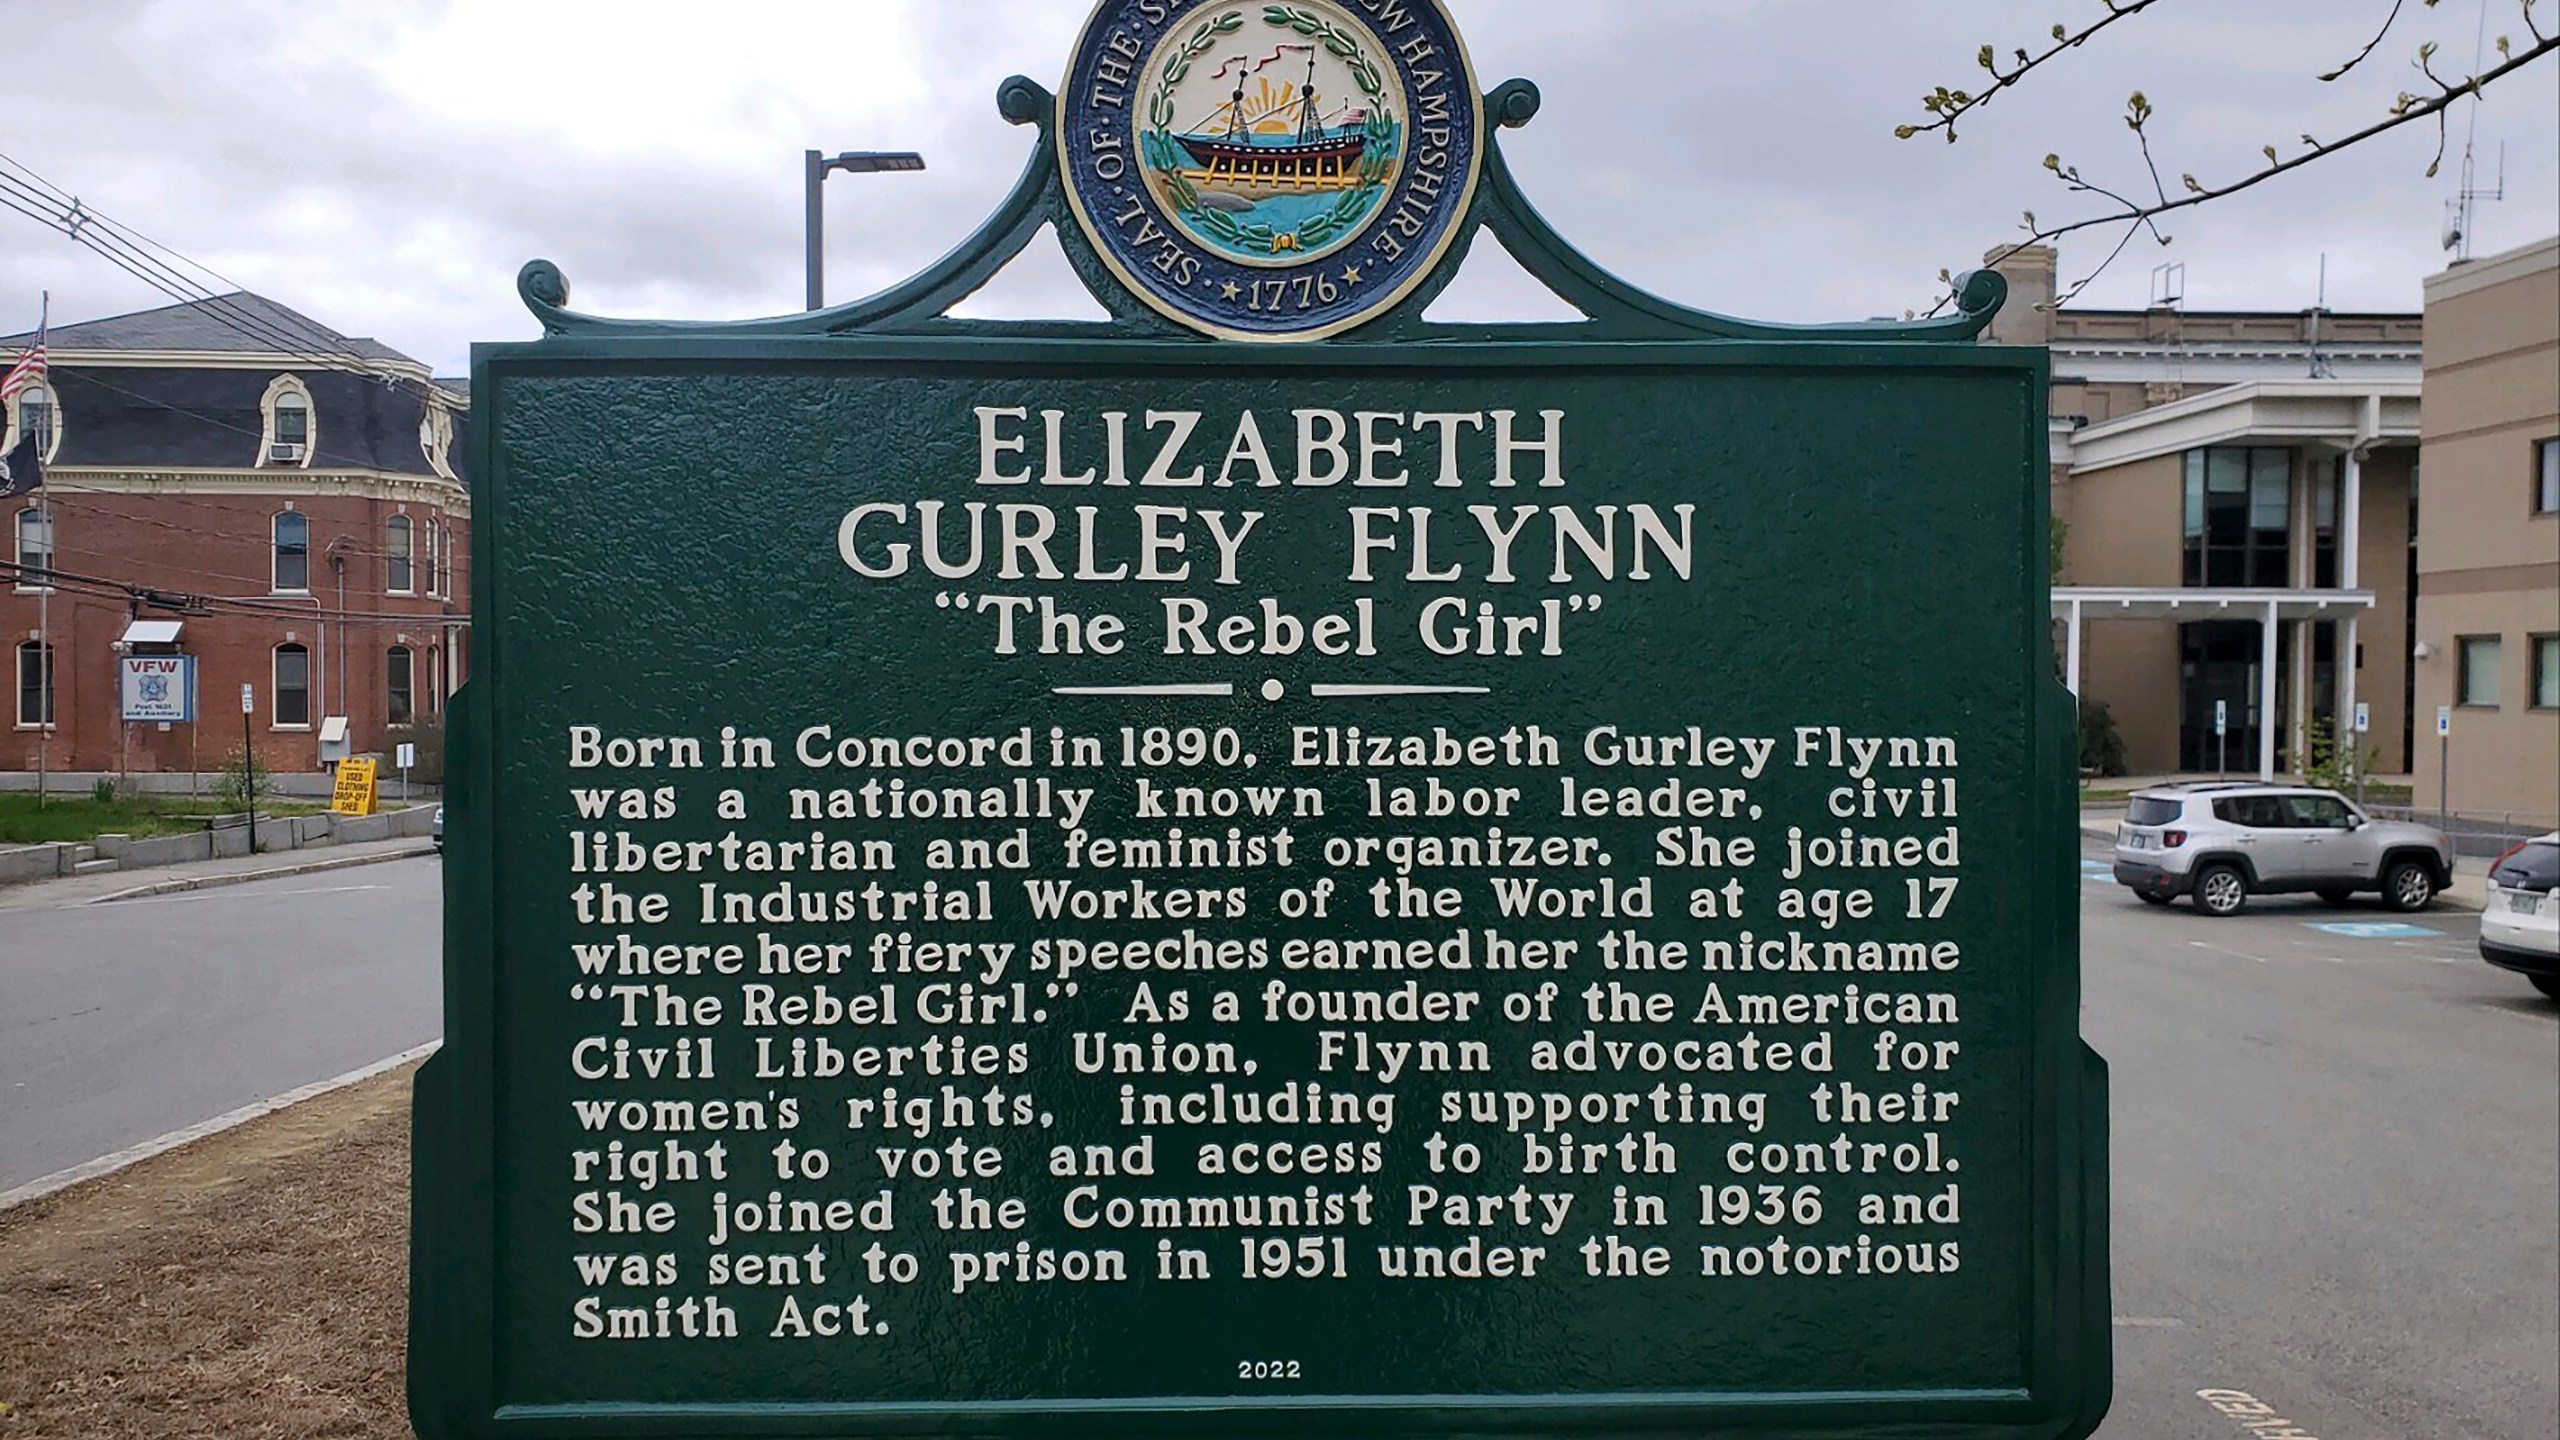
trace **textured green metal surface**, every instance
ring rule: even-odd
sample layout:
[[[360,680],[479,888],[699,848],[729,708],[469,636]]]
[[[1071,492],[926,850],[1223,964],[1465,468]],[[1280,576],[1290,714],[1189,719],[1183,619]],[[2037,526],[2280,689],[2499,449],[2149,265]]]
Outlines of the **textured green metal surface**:
[[[529,266],[523,287],[551,337],[475,354],[475,674],[453,712],[445,1047],[418,1080],[411,1397],[423,1436],[1216,1435],[2085,1436],[2108,1395],[2103,1066],[2079,1041],[2072,717],[2048,656],[2043,355],[1966,345],[1999,302],[1997,280],[1972,281],[1955,323],[1801,332],[1706,317],[1630,291],[1578,258],[1529,211],[1494,150],[1478,220],[1593,321],[1566,327],[1439,327],[1419,320],[1446,273],[1396,315],[1340,341],[1283,351],[1191,340],[1112,292],[1066,223],[1061,239],[1116,318],[1109,326],[1012,326],[938,318],[1059,213],[1045,131],[1020,193],[941,269],[872,302],[759,326],[654,327],[573,316],[555,271]],[[817,1300],[867,1292],[892,1333],[830,1342],[770,1338],[773,1296],[723,1291],[748,1320],[738,1341],[573,1340],[574,1250],[674,1251],[689,1295],[703,1293],[702,1186],[661,1191],[687,1208],[681,1243],[571,1238],[568,1151],[596,1144],[573,1123],[567,1054],[605,1007],[572,999],[571,942],[611,935],[571,923],[569,726],[625,735],[861,735],[1115,734],[1121,725],[1235,726],[1273,784],[1321,786],[1328,815],[1293,825],[1310,851],[1326,837],[1442,827],[1365,817],[1361,773],[1279,771],[1297,724],[1477,735],[1535,722],[1572,745],[1591,726],[1785,736],[1803,724],[1960,744],[1963,895],[1944,921],[1859,932],[1961,942],[1963,967],[1942,977],[1814,976],[1954,992],[1963,1007],[1962,1109],[1938,1131],[1962,1174],[1821,1178],[1835,1194],[1963,1186],[1962,1269],[1949,1276],[1700,1277],[1698,1243],[1763,1241],[1792,1227],[1673,1231],[1642,1236],[1595,1214],[1620,1182],[1683,1201],[1730,1140],[1828,1140],[1798,1109],[1804,1077],[1665,1076],[1773,1094],[1767,1135],[1701,1131],[1698,1174],[1548,1180],[1582,1209],[1537,1281],[1244,1281],[1231,1235],[1172,1235],[1215,1257],[1211,1281],[1153,1282],[1152,1232],[1104,1240],[1063,1227],[1042,1157],[1056,1141],[1128,1143],[1108,1114],[1120,1078],[1064,1076],[1068,1031],[1133,1029],[1262,1047],[1271,1074],[1307,1079],[1308,1026],[1122,1025],[1134,979],[1107,975],[1041,1025],[976,1038],[1030,1044],[1049,1131],[1002,1139],[1007,1175],[979,1192],[1030,1198],[1030,1244],[1126,1247],[1131,1284],[1018,1286],[953,1297],[936,1284],[802,1287]],[[981,489],[977,408],[1198,412],[1213,475],[1239,412],[1261,416],[1284,476],[1294,410],[1566,413],[1564,487],[1412,489]],[[838,555],[838,527],[853,506],[924,500],[1097,506],[1110,562],[1128,558],[1132,506],[1260,512],[1239,587],[1213,584],[1196,529],[1190,582],[1151,587],[858,578]],[[1698,507],[1694,577],[1485,588],[1486,548],[1448,528],[1435,555],[1474,576],[1461,586],[1411,583],[1398,551],[1371,585],[1346,582],[1348,507],[1518,505]],[[839,1274],[875,1237],[941,1255],[922,1206],[941,1183],[883,1182],[830,1111],[862,1085],[749,1079],[751,1033],[718,1024],[719,1085],[615,1084],[615,1097],[805,1094],[816,1117],[792,1137],[836,1152],[845,1195],[897,1191],[903,1235],[829,1240]],[[1168,658],[1145,643],[1168,595],[1248,615],[1264,596],[1305,620],[1375,601],[1377,657]],[[1540,1027],[1450,1027],[1497,1042],[1495,1072],[1402,1080],[1409,1110],[1381,1141],[1380,1224],[1349,1245],[1463,1239],[1403,1225],[1402,1186],[1420,1180],[1441,1089],[1645,1088],[1526,1075],[1517,1054]],[[1594,596],[1555,658],[1435,657],[1413,642],[1415,614],[1448,593],[1526,610],[1547,597]],[[1122,657],[991,654],[992,622],[936,603],[953,592],[1041,595],[1130,617],[1137,642]],[[791,769],[627,779],[682,789],[686,835],[782,836],[789,789],[861,782]],[[1644,863],[1660,820],[1537,821],[1555,772],[1472,776],[1536,796],[1517,829],[1602,836],[1620,876],[1662,873],[1655,939],[1782,927],[1672,918],[1689,885]],[[1210,1129],[1157,1126],[1157,1178],[1103,1183],[1115,1194],[1287,1192],[1289,1184],[1202,1184],[1182,1162]],[[1586,1279],[1569,1244],[1601,1230],[1683,1256],[1662,1279]],[[1291,927],[1266,906],[1201,934],[1447,937],[1459,923],[1369,919]],[[970,938],[1139,938],[1182,924],[1032,924],[1016,901]],[[1809,822],[1832,780],[1772,767],[1752,799]],[[1488,695],[1315,704],[1310,685],[1482,686]],[[1057,687],[1233,683],[1232,699],[1074,699]],[[1804,978],[1652,975],[1689,1016],[1707,985],[1785,992]],[[1157,989],[1258,991],[1279,973],[1149,977]],[[1089,826],[1145,834],[1114,775]],[[1479,972],[1427,978],[1497,995],[1546,977]],[[1487,113],[1525,122],[1536,94],[1519,81],[1489,96]],[[1002,103],[1019,123],[1049,113],[1037,86],[1012,81]],[[1289,1384],[1239,1382],[1239,1361],[1300,1364]],[[1494,926],[1476,879],[1418,877],[1470,891],[1465,928]],[[709,823],[720,790],[742,790],[752,822]],[[653,941],[705,940],[676,884],[678,916]],[[1597,944],[1599,919],[1515,927]],[[868,938],[866,925],[798,927],[794,941]],[[1858,1232],[1837,1213],[1804,1232],[1816,1244]],[[773,1134],[726,1137],[761,1166]],[[1384,989],[1409,977],[1362,974],[1326,983]],[[1337,872],[1348,889],[1390,872],[1371,864]],[[1609,978],[1585,959],[1565,989]],[[997,839],[1012,823],[946,828]]]

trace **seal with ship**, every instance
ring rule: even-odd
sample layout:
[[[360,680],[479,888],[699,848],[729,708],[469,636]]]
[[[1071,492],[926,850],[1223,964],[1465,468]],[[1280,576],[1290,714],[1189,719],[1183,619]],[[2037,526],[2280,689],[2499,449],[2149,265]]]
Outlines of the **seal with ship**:
[[[1205,0],[1101,0],[1059,95],[1061,154],[1074,211],[1100,254],[1131,290],[1171,317],[1221,338],[1304,339],[1332,335],[1390,308],[1428,273],[1460,228],[1481,164],[1482,105],[1457,32],[1437,0],[1291,0],[1287,4]]]

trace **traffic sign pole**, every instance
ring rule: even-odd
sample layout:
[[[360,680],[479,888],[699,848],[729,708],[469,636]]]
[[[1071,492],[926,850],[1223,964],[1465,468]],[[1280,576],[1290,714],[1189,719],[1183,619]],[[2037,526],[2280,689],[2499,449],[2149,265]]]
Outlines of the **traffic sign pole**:
[[[251,721],[254,710],[254,686],[244,683],[241,690],[241,712],[243,716],[244,758],[244,798],[247,806],[249,852],[253,857],[257,852],[257,836],[255,806],[256,792],[256,766]]]

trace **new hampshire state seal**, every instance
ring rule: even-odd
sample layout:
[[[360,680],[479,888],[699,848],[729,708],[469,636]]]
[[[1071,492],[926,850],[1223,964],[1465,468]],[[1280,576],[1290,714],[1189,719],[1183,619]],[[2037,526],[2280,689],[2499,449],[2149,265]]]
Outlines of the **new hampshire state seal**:
[[[1461,232],[1482,167],[1483,103],[1460,36],[1439,0],[1292,0],[1288,3],[1223,3],[1219,0],[1102,0],[1081,36],[1059,95],[1059,149],[1067,192],[1084,233],[1127,289],[1170,318],[1214,337],[1250,341],[1308,341],[1339,334],[1387,312],[1422,284]]]

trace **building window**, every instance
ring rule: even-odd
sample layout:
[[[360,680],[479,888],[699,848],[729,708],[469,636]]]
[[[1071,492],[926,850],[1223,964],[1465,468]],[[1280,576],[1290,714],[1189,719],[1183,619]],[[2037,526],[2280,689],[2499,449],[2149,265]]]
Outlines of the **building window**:
[[[2541,710],[2560,710],[2560,635],[2537,635],[2532,638],[2532,707]]]
[[[286,511],[276,515],[272,523],[273,533],[272,586],[276,592],[308,593],[310,580],[310,536],[308,518],[296,512]]]
[[[2317,589],[2335,589],[2339,583],[2340,567],[2339,560],[2341,479],[2334,464],[2323,465],[2313,480],[2314,554],[2312,584]]]
[[[2184,583],[2191,588],[2289,588],[2291,581],[2292,452],[2286,449],[2223,447],[2189,452],[2186,457]]]
[[[453,431],[453,413],[440,405],[429,403],[422,416],[419,438],[422,452],[430,467],[440,477],[454,479],[449,454]]]
[[[2535,514],[2560,513],[2560,439],[2545,439],[2535,442]]]
[[[18,568],[16,588],[23,593],[39,592],[49,588],[49,574],[54,562],[53,523],[49,514],[40,508],[29,507],[18,512],[15,522],[15,557]]]
[[[407,516],[394,516],[387,522],[386,539],[386,589],[393,594],[414,594],[413,553],[413,523]]]
[[[311,725],[310,696],[310,651],[299,643],[277,646],[273,654],[273,725],[277,728],[307,728]]]
[[[426,543],[427,594],[440,598],[444,593],[444,543],[442,527],[431,517],[426,524]]]
[[[2502,644],[2500,636],[2464,637],[2458,639],[2458,702],[2462,707],[2496,709],[2500,704],[2500,670],[2502,662]]]
[[[387,723],[393,726],[406,726],[414,721],[414,654],[407,646],[394,646],[387,653]]]
[[[266,426],[259,461],[260,465],[308,466],[314,455],[316,429],[312,397],[299,378],[287,374],[272,381],[262,402]]]
[[[18,645],[16,723],[21,728],[49,727],[55,724],[54,653],[50,644],[28,641]]]
[[[52,462],[60,444],[61,414],[56,398],[47,383],[37,382],[29,385],[17,395],[9,420],[5,449],[14,450],[22,437],[33,436],[39,459],[48,465]]]

